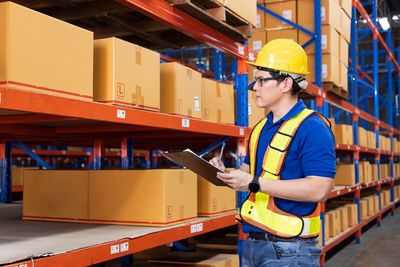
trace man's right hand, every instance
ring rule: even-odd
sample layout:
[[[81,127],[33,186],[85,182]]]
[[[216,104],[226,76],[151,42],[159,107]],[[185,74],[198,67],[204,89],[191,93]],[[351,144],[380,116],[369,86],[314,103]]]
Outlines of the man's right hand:
[[[211,164],[225,172],[225,167],[223,163],[218,157],[216,157],[212,158],[209,162]]]

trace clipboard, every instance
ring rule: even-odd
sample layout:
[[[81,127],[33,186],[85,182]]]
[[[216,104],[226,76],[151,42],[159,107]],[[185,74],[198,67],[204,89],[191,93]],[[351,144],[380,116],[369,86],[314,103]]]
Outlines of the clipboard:
[[[192,151],[190,149],[186,149],[186,150],[178,152],[165,152],[160,154],[172,161],[184,166],[197,174],[201,176],[213,184],[217,186],[227,186],[224,182],[216,177],[217,172],[225,172],[211,164],[202,158],[198,156]]]

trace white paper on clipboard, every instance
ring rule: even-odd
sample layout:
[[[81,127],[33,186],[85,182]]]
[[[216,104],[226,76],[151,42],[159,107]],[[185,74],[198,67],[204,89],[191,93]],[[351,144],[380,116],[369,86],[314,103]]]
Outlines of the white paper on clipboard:
[[[170,160],[171,160],[179,164],[184,166],[207,180],[215,185],[220,186],[227,186],[225,183],[216,177],[217,172],[225,172],[211,164],[198,156],[192,151],[189,149],[185,149],[187,150],[176,152],[165,152],[161,154]]]

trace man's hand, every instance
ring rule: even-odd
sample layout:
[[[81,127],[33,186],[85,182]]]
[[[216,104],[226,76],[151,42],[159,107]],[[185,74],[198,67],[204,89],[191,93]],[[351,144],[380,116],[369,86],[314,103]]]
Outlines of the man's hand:
[[[228,173],[217,173],[217,178],[221,179],[222,181],[232,188],[237,191],[244,191],[242,192],[248,191],[248,184],[252,181],[253,177],[250,174],[239,169],[240,170],[235,170]]]
[[[209,162],[211,164],[223,171],[225,172],[225,167],[223,163],[218,157],[216,157],[212,158]]]

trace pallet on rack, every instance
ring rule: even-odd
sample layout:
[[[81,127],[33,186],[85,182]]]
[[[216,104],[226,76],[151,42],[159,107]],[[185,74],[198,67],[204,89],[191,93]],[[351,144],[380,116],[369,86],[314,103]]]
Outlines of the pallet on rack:
[[[328,92],[330,92],[344,99],[346,99],[348,96],[348,91],[332,82],[324,82],[323,84],[323,88]]]
[[[175,7],[194,17],[199,20],[220,32],[228,36],[237,41],[241,41],[251,36],[252,28],[251,24],[226,7],[220,2],[216,0],[166,0],[170,3]]]

